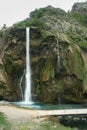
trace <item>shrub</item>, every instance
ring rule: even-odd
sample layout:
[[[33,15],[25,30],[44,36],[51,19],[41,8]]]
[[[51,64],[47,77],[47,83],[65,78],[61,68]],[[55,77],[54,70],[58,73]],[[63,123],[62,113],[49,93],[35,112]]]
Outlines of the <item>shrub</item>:
[[[45,23],[44,23],[40,20],[36,18],[35,18],[31,19],[31,21],[29,22],[29,26],[39,27],[37,28],[41,29],[44,29],[45,27]]]
[[[74,13],[69,14],[71,15],[71,17],[75,18],[78,22],[82,24],[87,26],[87,14]]]
[[[18,22],[14,24],[13,25],[14,28],[25,27],[29,26],[29,20],[27,19],[25,20],[24,20],[20,22]]]

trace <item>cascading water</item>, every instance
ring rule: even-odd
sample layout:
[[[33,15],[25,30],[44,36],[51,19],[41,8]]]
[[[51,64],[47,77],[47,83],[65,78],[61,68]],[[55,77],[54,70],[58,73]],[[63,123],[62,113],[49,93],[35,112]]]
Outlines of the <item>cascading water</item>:
[[[60,71],[60,55],[58,55],[57,60],[58,70],[58,74]]]
[[[21,97],[23,101],[23,92],[22,85],[24,74],[24,72],[20,79],[19,86],[20,91],[21,93]]]
[[[59,48],[59,44],[57,39],[58,52],[57,50],[57,63],[58,67],[57,70],[59,74],[60,71],[60,57]]]
[[[26,84],[24,96],[24,103],[27,104],[31,104],[32,103],[31,90],[31,76],[30,63],[30,59],[29,46],[30,46],[29,43],[30,43],[29,38],[29,30],[30,32],[29,27],[27,27],[26,30]]]

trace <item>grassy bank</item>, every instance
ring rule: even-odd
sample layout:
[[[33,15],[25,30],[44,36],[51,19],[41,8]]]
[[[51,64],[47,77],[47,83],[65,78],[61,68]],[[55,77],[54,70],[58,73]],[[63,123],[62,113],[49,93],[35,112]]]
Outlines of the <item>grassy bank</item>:
[[[14,127],[18,129],[14,129],[15,130],[77,130],[74,128],[65,127],[59,124],[57,126],[55,123],[55,125],[51,122],[47,121],[49,122],[39,123],[40,124],[36,123],[30,123],[32,124],[28,123],[20,124],[17,126]],[[13,130],[13,129],[12,129],[12,130]]]
[[[6,119],[3,113],[0,113],[0,130],[10,130],[11,126],[10,124]]]

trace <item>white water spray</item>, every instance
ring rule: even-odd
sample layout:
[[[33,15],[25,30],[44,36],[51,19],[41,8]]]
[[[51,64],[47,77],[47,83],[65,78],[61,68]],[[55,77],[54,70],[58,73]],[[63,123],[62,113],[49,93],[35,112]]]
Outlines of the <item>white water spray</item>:
[[[24,72],[20,79],[19,86],[20,91],[22,100],[23,100],[23,96],[22,83],[24,75]]]
[[[29,46],[30,42],[29,39],[30,41],[29,36],[30,36],[29,33],[30,31],[28,27],[26,29],[26,84],[24,96],[24,103],[29,104],[31,104],[32,101],[31,96],[31,76],[30,63],[30,55],[29,50],[30,46],[29,48],[30,44]]]
[[[58,55],[57,61],[58,69],[58,74],[60,71],[60,55]]]
[[[58,67],[57,70],[59,74],[60,71],[60,58],[59,47],[59,43],[57,39],[57,45],[58,49],[57,54],[57,63]]]

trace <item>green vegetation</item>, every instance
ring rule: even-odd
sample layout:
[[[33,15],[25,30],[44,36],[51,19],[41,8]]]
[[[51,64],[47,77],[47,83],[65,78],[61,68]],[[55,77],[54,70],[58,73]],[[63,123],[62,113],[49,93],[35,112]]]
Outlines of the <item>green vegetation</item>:
[[[39,129],[35,129],[38,130],[76,130],[76,129],[62,126],[63,125],[57,124],[52,124],[54,123],[47,121],[49,122],[47,122],[40,124]]]
[[[1,39],[3,36],[3,32],[4,31],[0,30],[0,35]]]
[[[75,128],[66,127],[58,123],[59,124],[55,124],[49,121],[41,123],[31,123],[33,122],[29,123],[24,123],[14,126],[15,128],[15,130],[76,130]],[[13,127],[12,126],[12,128],[13,128]],[[16,128],[17,128],[18,129],[16,129]]]
[[[23,20],[25,21],[18,22],[13,25],[13,28],[23,28],[33,26],[34,27],[38,27],[40,29],[45,29],[47,26],[44,22],[37,18],[31,18],[33,19],[28,20],[30,19]]]
[[[85,73],[84,71],[84,76],[83,81],[85,88],[86,91],[87,89],[87,70]]]
[[[13,58],[11,54],[7,54],[4,58],[4,62],[3,60],[5,66],[6,72],[10,75],[11,75],[13,79],[16,78],[17,78],[21,75],[22,71],[22,68],[20,66],[20,61],[18,62],[17,60],[17,64],[16,66],[16,62],[13,62]],[[18,66],[18,64],[19,64],[19,65]],[[16,73],[15,74],[15,72],[16,72]]]
[[[43,16],[44,12],[42,9],[37,10],[39,9],[37,9],[33,12],[31,12],[30,16],[35,18],[39,18]]]
[[[40,20],[36,18],[34,18],[30,20],[29,25],[30,26],[38,27],[40,29],[44,29],[45,27],[45,23]]]
[[[57,15],[63,16],[67,13],[61,9],[52,7],[53,6],[48,6],[44,8],[36,9],[35,11],[31,12],[30,17],[36,18],[40,18],[45,15],[50,15],[59,16]]]
[[[18,22],[14,24],[13,25],[14,28],[26,27],[29,26],[29,19],[25,19],[27,20],[24,20],[20,22]]]
[[[74,72],[77,76],[79,79],[83,79],[84,66],[83,68],[84,64],[80,53],[74,49],[73,50],[74,54],[73,52],[74,59],[74,63],[73,61],[74,65],[73,68],[74,66],[74,68],[72,72],[73,73]]]
[[[83,29],[81,28],[75,28],[77,27],[73,28],[72,26],[70,26],[67,31],[66,33],[68,36],[70,40],[71,38],[71,42],[76,43],[74,44],[80,45],[78,46],[85,50],[87,50],[87,39],[85,35],[83,36],[80,35],[84,34],[84,27]],[[74,31],[75,30],[77,31]],[[77,32],[78,32],[78,33],[77,34]],[[85,33],[86,33],[86,32],[85,31]]]
[[[87,51],[87,41],[83,39],[84,40],[79,41],[77,44],[86,51]]]
[[[5,118],[5,117],[1,112],[0,114],[0,130],[10,130],[11,125],[10,124]]]
[[[82,12],[82,14],[78,13],[71,13],[71,17],[75,18],[77,21],[83,25],[86,25],[87,27],[87,14],[83,14]]]
[[[22,27],[20,28],[31,26],[37,27],[41,29],[43,29],[45,24],[46,23],[43,23],[40,19],[34,18],[32,19],[28,20],[30,19],[23,20],[25,21],[18,22],[12,26],[14,27],[12,28],[19,28]]]

